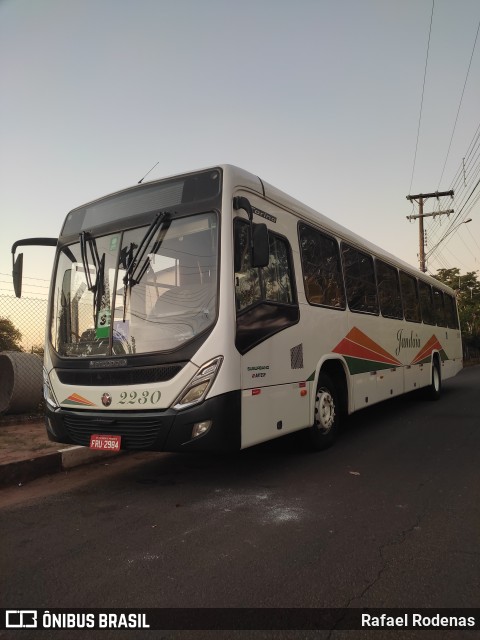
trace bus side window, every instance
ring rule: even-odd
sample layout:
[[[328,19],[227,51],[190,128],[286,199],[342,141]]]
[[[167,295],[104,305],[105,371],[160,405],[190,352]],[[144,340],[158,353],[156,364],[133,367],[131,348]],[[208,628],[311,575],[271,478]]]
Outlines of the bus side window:
[[[267,267],[257,268],[251,266],[250,235],[251,230],[249,224],[241,220],[236,220],[234,228],[235,232],[235,254],[234,258],[235,272],[236,307],[238,312],[257,303],[264,301],[292,305],[296,303],[290,254],[290,247],[287,241],[273,232],[269,232],[269,263]]]
[[[262,299],[261,291],[259,269],[251,266],[250,237],[250,225],[244,221],[236,220],[234,225],[235,241],[235,277],[236,307],[238,312]]]
[[[433,303],[432,290],[431,286],[426,283],[422,281],[419,281],[419,287],[420,303],[423,322],[430,325],[435,325],[435,320],[433,308]]]
[[[446,327],[447,325],[446,321],[444,303],[443,296],[443,292],[433,287],[433,301],[434,311],[436,323],[439,326]]]
[[[304,224],[299,224],[299,233],[301,256],[305,293],[307,300],[310,304],[319,305],[345,310],[345,297],[338,242],[332,237]]]
[[[361,251],[345,243],[342,243],[342,251],[344,267],[346,291],[349,308],[353,311],[366,313],[379,314],[379,309],[374,268],[372,256]]]
[[[295,301],[293,292],[291,270],[288,247],[286,241],[280,238],[271,232],[269,235],[269,253],[270,251],[269,265],[262,269],[265,288],[265,300],[292,305]]]
[[[444,293],[444,297],[447,325],[448,327],[454,329],[458,329],[458,324],[456,306],[455,299],[451,296]]]
[[[380,260],[376,260],[376,264],[380,309],[383,316],[388,318],[403,319],[403,314],[400,290],[398,271],[395,267],[387,264]]]
[[[414,277],[409,275],[402,271],[401,270],[400,275],[401,288],[405,319],[408,321],[417,322],[421,322],[421,317],[418,293],[417,281]]]

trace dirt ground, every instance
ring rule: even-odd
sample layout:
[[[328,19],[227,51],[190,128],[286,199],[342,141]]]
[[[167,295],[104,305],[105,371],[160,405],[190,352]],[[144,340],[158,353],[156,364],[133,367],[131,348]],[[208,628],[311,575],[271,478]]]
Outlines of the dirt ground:
[[[11,422],[13,417],[12,415],[7,423],[0,421],[0,464],[28,459],[55,452],[67,446],[58,443],[50,442],[47,437],[45,426],[43,420],[39,419],[34,422],[20,422],[16,424]]]

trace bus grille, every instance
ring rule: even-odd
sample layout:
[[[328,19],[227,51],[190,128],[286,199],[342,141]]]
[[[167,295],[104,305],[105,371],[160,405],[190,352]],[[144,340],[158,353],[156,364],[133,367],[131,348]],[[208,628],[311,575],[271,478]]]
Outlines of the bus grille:
[[[64,426],[71,439],[76,443],[83,446],[89,446],[91,435],[100,434],[117,435],[121,436],[121,447],[128,449],[145,449],[151,447],[157,438],[162,434],[166,436],[173,418],[163,419],[157,416],[148,417],[144,416],[126,417],[117,417],[110,419],[100,419],[96,421],[95,417],[87,414],[83,415],[64,413]]]
[[[172,379],[183,367],[185,363],[178,363],[169,365],[124,369],[85,370],[71,369],[55,369],[61,383],[66,384],[80,386],[113,386],[143,384],[166,381]]]

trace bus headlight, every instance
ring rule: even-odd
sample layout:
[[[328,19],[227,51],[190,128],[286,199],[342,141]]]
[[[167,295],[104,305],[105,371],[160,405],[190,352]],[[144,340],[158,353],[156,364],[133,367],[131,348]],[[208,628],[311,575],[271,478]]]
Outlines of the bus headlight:
[[[193,377],[174,402],[172,407],[178,410],[187,408],[203,401],[214,381],[217,375],[224,358],[220,356],[204,364]]]
[[[47,370],[43,366],[43,392],[44,398],[46,402],[51,408],[55,409],[59,406],[56,398],[51,386]]]

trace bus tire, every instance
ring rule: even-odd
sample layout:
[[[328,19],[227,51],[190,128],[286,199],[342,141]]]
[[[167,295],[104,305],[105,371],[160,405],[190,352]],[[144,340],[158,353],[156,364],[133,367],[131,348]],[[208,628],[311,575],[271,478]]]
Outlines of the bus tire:
[[[432,365],[431,382],[427,390],[427,398],[435,401],[440,399],[441,393],[442,384],[441,377],[441,373],[440,366],[438,358],[435,358]]]
[[[314,418],[314,423],[308,430],[310,445],[317,450],[322,450],[330,447],[333,443],[337,434],[340,415],[340,409],[337,392],[334,385],[329,376],[320,372],[315,399]]]

